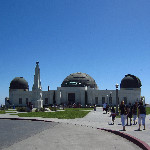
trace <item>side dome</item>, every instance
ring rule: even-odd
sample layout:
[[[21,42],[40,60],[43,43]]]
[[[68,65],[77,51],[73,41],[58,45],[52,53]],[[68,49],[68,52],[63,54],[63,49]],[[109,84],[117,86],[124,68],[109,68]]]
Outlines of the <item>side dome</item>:
[[[140,88],[142,86],[141,82],[139,78],[133,75],[129,74],[125,75],[125,76],[121,81],[120,88]]]
[[[10,86],[9,88],[12,89],[29,89],[28,82],[22,77],[17,77],[15,78],[11,81]]]
[[[78,73],[73,73],[66,77],[63,82],[62,81],[61,87],[81,87],[90,86],[88,87],[93,88],[97,89],[98,88],[96,83],[94,79],[92,77],[85,73],[77,72]]]

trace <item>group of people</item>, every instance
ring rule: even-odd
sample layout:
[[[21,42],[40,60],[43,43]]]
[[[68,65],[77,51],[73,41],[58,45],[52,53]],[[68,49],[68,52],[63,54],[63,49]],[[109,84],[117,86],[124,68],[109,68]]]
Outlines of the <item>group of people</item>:
[[[128,119],[130,122],[130,125],[132,125],[132,116],[133,118],[133,125],[136,125],[137,124],[136,120],[138,116],[138,122],[139,126],[138,130],[140,130],[141,128],[141,121],[144,128],[143,129],[144,131],[145,129],[145,122],[146,114],[146,110],[145,106],[144,106],[142,101],[141,100],[138,104],[138,102],[136,102],[132,105],[130,102],[129,105],[125,105],[123,100],[122,102],[121,100],[121,103],[119,107],[120,117],[121,115],[121,120],[123,128],[123,131],[125,131],[125,126],[129,124]],[[103,111],[106,111],[106,115],[109,110],[111,111],[112,123],[113,125],[115,120],[116,114],[116,112],[114,107],[113,106],[110,110],[109,105],[106,104],[108,103],[104,103],[103,106]],[[126,120],[127,118],[127,122],[126,124]]]
[[[136,119],[138,115],[138,122],[139,126],[138,130],[140,130],[141,126],[141,122],[142,120],[142,124],[144,128],[142,129],[145,130],[145,122],[146,114],[146,110],[145,106],[144,106],[142,101],[138,102],[140,103],[135,102],[134,106],[133,104],[132,106],[130,102],[129,105],[125,105],[124,102],[125,101],[122,101],[119,107],[121,118],[122,125],[123,127],[123,131],[125,131],[125,125],[128,125],[128,117],[130,120],[130,125],[132,125],[132,115],[133,117],[134,124],[133,125],[137,124]],[[125,120],[127,119],[127,124],[125,124]]]
[[[111,111],[111,115],[110,116],[112,117],[112,121],[113,123],[111,124],[115,124],[114,123],[116,115],[115,109],[113,105],[111,109],[110,106],[106,103],[104,103],[103,106],[103,111],[106,111],[106,115],[107,113],[107,112]]]

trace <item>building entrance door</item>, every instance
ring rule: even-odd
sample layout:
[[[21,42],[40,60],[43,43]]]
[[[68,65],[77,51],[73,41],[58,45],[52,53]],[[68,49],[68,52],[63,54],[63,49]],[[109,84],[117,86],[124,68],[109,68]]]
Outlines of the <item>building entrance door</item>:
[[[75,103],[75,93],[68,93],[68,101],[69,105],[73,105],[71,104]]]

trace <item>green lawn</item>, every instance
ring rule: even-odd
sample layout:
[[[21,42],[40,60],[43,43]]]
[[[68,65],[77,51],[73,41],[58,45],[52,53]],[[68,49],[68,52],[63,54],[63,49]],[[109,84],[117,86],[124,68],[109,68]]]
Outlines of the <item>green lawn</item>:
[[[146,113],[147,115],[150,114],[150,107],[146,107]]]
[[[0,114],[5,114],[5,111],[4,110],[0,110]]]
[[[51,118],[65,119],[69,119],[82,118],[87,115],[90,111],[57,111],[55,112],[35,112],[23,113],[19,113],[18,116],[21,117],[36,117]]]
[[[64,108],[64,110],[69,111],[74,111],[87,110],[93,110],[95,108]],[[55,109],[58,110],[63,110],[58,108],[59,107],[53,108],[55,107],[50,107],[51,112],[52,111],[55,111]]]
[[[76,111],[89,110],[93,110],[95,108],[65,108],[66,111]]]

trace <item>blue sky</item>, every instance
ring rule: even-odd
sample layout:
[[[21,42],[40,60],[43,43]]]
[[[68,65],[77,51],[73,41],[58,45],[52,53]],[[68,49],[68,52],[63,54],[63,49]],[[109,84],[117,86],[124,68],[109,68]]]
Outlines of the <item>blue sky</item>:
[[[139,77],[142,83],[142,95],[146,97],[146,102],[150,103],[150,37],[150,0],[67,0],[0,0],[0,80],[1,84],[0,89],[0,104],[4,102],[5,97],[9,95],[9,86],[12,79],[16,77],[23,77],[28,81],[30,90],[32,89],[35,64],[36,60],[40,62],[42,89],[46,91],[49,84],[50,89],[55,89],[60,86],[65,77],[72,73],[79,72],[87,73],[94,78],[100,89],[115,89],[115,84],[120,83],[124,76],[129,73]]]

